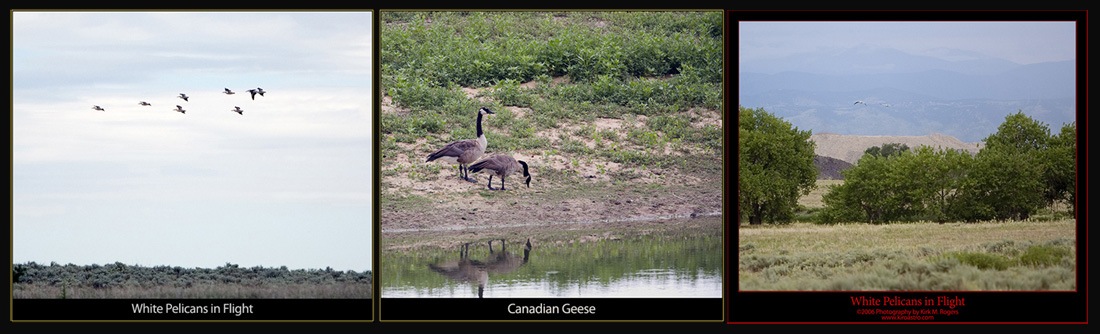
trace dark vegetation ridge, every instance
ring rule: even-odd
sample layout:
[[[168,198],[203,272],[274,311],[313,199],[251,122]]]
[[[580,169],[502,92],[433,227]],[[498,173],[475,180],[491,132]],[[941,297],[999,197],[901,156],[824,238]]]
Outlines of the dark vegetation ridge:
[[[814,163],[815,167],[818,172],[817,179],[830,180],[843,180],[844,178],[841,171],[851,168],[852,164],[842,160],[830,157],[818,155],[814,157]]]

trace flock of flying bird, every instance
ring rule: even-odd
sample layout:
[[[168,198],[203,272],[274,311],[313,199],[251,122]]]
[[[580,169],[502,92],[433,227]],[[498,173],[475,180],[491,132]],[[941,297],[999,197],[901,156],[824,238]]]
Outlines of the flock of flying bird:
[[[505,177],[515,173],[522,168],[527,187],[530,187],[531,177],[527,163],[516,159],[509,155],[503,154],[497,154],[478,161],[485,153],[487,146],[487,140],[482,129],[482,115],[495,114],[490,109],[483,107],[477,112],[476,129],[477,138],[455,141],[428,155],[426,162],[438,160],[459,164],[459,178],[477,184],[476,180],[469,177],[469,173],[484,172],[489,175],[488,189],[493,190],[498,190],[492,186],[492,176],[498,176],[501,180],[501,186],[499,190],[506,190],[505,185]]]
[[[861,100],[856,100],[854,104],[862,104],[866,105],[866,103]],[[885,103],[879,103],[885,107],[890,107],[890,105]]]
[[[264,96],[265,91],[261,88],[257,87],[258,88],[246,90],[251,94],[252,100],[255,100],[256,95]],[[177,104],[175,109],[171,110],[185,114],[186,110],[182,106]],[[184,93],[180,93],[177,97],[187,102],[191,98]],[[243,111],[239,106],[235,106],[234,109],[230,109],[230,111],[238,113],[239,115],[243,115]],[[234,95],[236,93],[228,88],[224,88],[223,93],[227,95]],[[98,105],[94,105],[92,109],[99,111],[104,111],[106,110]],[[140,101],[138,105],[145,106],[150,106],[153,105],[145,101]]]

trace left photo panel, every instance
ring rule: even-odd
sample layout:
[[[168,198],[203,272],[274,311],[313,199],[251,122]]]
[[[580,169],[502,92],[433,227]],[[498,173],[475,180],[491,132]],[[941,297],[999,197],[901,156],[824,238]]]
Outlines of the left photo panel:
[[[10,88],[11,188],[10,245],[12,272],[11,321],[374,321],[373,162],[373,11],[31,11],[11,10]]]

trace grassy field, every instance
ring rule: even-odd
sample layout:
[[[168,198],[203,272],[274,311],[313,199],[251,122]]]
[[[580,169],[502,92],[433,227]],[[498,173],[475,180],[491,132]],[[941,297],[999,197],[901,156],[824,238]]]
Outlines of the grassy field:
[[[873,225],[867,224],[820,225],[804,223],[742,227],[738,230],[738,288],[743,291],[1039,291],[1071,291],[1076,289],[1076,220],[1054,221],[1020,221],[946,224],[920,223]]]
[[[381,195],[383,232],[394,229],[486,224],[490,213],[505,221],[546,222],[676,216],[720,211],[723,162],[722,12],[657,12],[575,11],[553,12],[416,12],[384,11],[380,14],[382,99],[381,122]],[[533,177],[530,188],[523,187],[519,177],[508,178],[509,192],[487,191],[487,176],[477,175],[478,185],[457,179],[457,166],[439,162],[424,163],[427,155],[453,140],[475,138],[475,112],[485,106],[497,113],[485,118],[483,125],[488,142],[487,155],[505,153],[529,163]],[[420,214],[428,210],[444,210],[445,215]]]

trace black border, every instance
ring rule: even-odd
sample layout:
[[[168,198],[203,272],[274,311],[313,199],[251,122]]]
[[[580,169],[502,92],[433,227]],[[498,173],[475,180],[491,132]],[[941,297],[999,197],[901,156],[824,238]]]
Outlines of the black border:
[[[850,291],[832,292],[738,292],[738,276],[727,273],[729,293],[727,321],[731,324],[1088,324],[1088,252],[1087,205],[1078,207],[1077,244],[1077,291],[1065,292],[857,292]],[[1077,34],[1077,125],[1079,134],[1085,134],[1085,139],[1078,137],[1079,152],[1087,152],[1088,23],[1086,10],[1049,10],[1029,11],[1019,10],[987,11],[964,10],[950,11],[918,10],[881,11],[830,11],[781,11],[729,10],[727,19],[729,40],[726,46],[736,49],[740,21],[1075,21]],[[959,313],[949,316],[938,315],[931,321],[884,321],[877,315],[859,315],[853,299],[861,296],[881,300],[885,298],[919,300],[945,298],[961,299],[964,304],[955,308]],[[941,306],[896,306],[892,307],[867,307],[882,309],[905,309],[952,310]],[[1083,159],[1077,159],[1078,171],[1087,171],[1087,153]],[[1078,203],[1087,203],[1087,187],[1081,187],[1078,199]],[[738,90],[738,83],[732,81],[728,91],[733,98]],[[1078,184],[1087,185],[1087,173],[1078,173]],[[739,243],[736,235],[727,236],[728,244],[735,246]],[[730,73],[737,74],[735,62]]]
[[[685,321],[721,323],[722,299],[718,298],[487,298],[483,299],[469,298],[382,298],[379,303],[385,308],[380,322],[436,321],[560,321],[564,322],[579,321]],[[513,314],[508,311],[515,306],[540,306],[549,307],[577,306],[589,308],[596,312],[589,314],[573,314],[557,313],[535,314]],[[433,310],[426,314],[424,310]]]
[[[373,299],[14,299],[12,305],[12,317],[19,321],[52,321],[62,319],[68,321],[349,321],[372,322],[373,308]],[[185,308],[212,310],[214,305],[224,309],[225,304],[247,307],[248,312],[241,308],[241,314],[223,312],[219,313],[186,313]],[[144,304],[164,307],[164,313],[135,313],[132,308],[136,304]],[[175,310],[169,310],[170,305],[175,306]]]
[[[532,324],[550,330],[585,328],[600,329],[644,328],[652,330],[717,329],[730,330],[766,328],[795,329],[820,329],[813,326],[797,326],[797,324],[834,324],[866,323],[866,319],[854,319],[849,315],[816,322],[803,317],[809,313],[850,307],[849,297],[856,293],[738,293],[736,276],[729,276],[731,261],[729,249],[731,241],[736,246],[736,239],[730,239],[729,227],[731,223],[727,220],[726,236],[727,256],[725,291],[725,311],[729,327],[707,323],[662,322],[566,323],[521,322],[514,326],[510,323],[493,323],[492,328],[519,328],[530,330]],[[361,330],[448,328],[487,329],[483,323],[448,322],[444,324],[416,322],[395,322],[379,323],[381,307],[372,307],[373,322],[368,324],[335,320],[291,322],[261,321],[152,321],[126,321],[122,324],[108,320],[69,321],[65,320],[10,322],[13,328],[58,329],[68,328],[83,330],[94,328],[164,329],[169,326],[191,329],[208,329],[217,326],[227,329],[257,329],[266,328],[315,330],[334,328]],[[1086,241],[1078,244],[1078,263],[1086,263],[1085,273],[1078,272],[1079,282],[1085,282],[1072,297],[1051,298],[1050,293],[975,293],[979,305],[989,312],[1019,308],[1020,317],[995,316],[980,323],[1007,324],[1036,323],[1028,310],[1054,314],[1081,311],[1086,317],[1072,321],[1087,321],[1087,225],[1078,224],[1078,239]],[[967,11],[933,11],[925,13],[889,12],[885,18],[902,20],[932,17],[939,20],[964,19],[1002,19],[1009,20],[1072,19],[1078,21],[1078,132],[1086,134],[1086,140],[1078,140],[1079,144],[1084,143],[1087,152],[1087,11],[1077,10],[1069,12],[995,12]],[[726,56],[730,60],[737,33],[736,20],[845,19],[879,20],[884,18],[880,11],[834,11],[802,12],[733,10],[743,5],[727,4],[713,7],[726,9]],[[374,22],[374,63],[375,75],[373,86],[376,96],[380,96],[378,77],[378,7],[353,10],[372,10]],[[727,60],[725,109],[728,116],[729,106],[734,102],[737,80],[730,80],[730,73],[736,73],[736,67]],[[374,252],[374,297],[380,297],[377,274],[379,262],[378,252]],[[380,243],[379,212],[375,209],[373,219],[375,226],[373,240],[376,246]],[[35,312],[64,314],[83,310],[52,309]],[[25,305],[10,299],[9,314]],[[374,186],[377,193],[380,171],[374,168]],[[525,8],[538,4],[510,4],[507,8]],[[380,142],[375,138],[375,167],[379,161],[378,146]],[[1079,170],[1087,170],[1087,154],[1084,160],[1079,160]],[[76,304],[58,303],[49,307],[71,308]],[[296,313],[307,304],[288,305]],[[375,134],[379,129],[379,114],[375,112]],[[796,324],[785,326],[755,326],[755,324]],[[431,313],[446,311],[434,307],[423,311]],[[374,99],[374,112],[380,108],[380,99]],[[1081,172],[1082,184],[1087,186],[1087,175]],[[768,313],[765,318],[755,319],[753,314]],[[1087,205],[1079,209],[1087,218]],[[899,330],[905,327],[891,326],[885,330]],[[555,10],[554,5],[544,4],[546,10]],[[407,8],[423,7],[419,5],[398,5]],[[864,329],[879,330],[884,328],[872,326]],[[943,330],[939,326],[922,330]],[[379,4],[366,4],[365,7],[377,7]],[[566,5],[572,8],[582,8],[586,6]],[[273,10],[242,8],[238,10]],[[1087,204],[1087,191],[1083,191],[1084,197]],[[375,196],[374,204],[377,209],[378,201]],[[299,300],[285,300],[297,304]],[[995,307],[989,304],[1004,304]],[[300,316],[291,316],[287,321]],[[1039,322],[1044,324],[1061,322]]]

